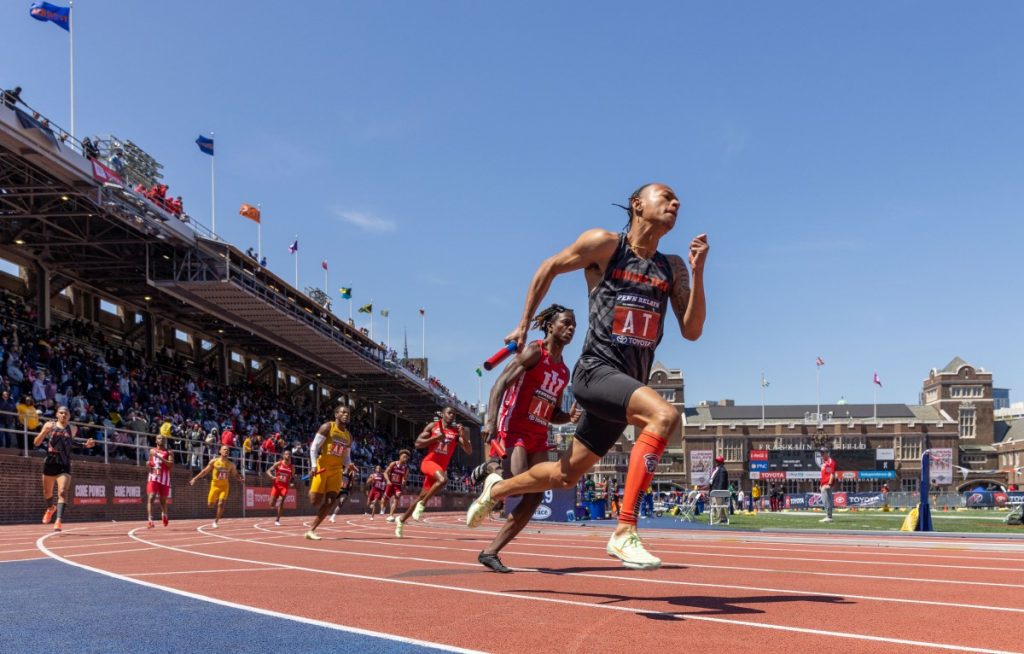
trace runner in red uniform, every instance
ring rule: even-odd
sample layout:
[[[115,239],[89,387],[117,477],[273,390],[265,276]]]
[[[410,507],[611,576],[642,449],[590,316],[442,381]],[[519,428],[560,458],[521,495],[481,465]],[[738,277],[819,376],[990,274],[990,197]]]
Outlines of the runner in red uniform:
[[[408,473],[408,462],[411,456],[410,450],[402,449],[399,454],[399,460],[390,462],[385,471],[385,476],[388,480],[388,484],[385,490],[384,498],[385,502],[390,499],[390,509],[387,521],[392,523],[395,519],[395,512],[397,508],[399,500],[404,490],[406,480]]]
[[[148,528],[154,528],[152,504],[154,499],[158,497],[161,508],[162,523],[165,528],[168,524],[167,501],[170,494],[171,470],[173,466],[173,456],[166,448],[164,435],[158,435],[155,440],[155,447],[150,450],[148,463],[147,500]]]
[[[280,526],[283,510],[289,487],[293,485],[294,468],[291,462],[291,454],[290,450],[285,449],[280,459],[267,469],[267,475],[274,480],[271,491],[271,508],[277,510],[275,526]]]
[[[544,331],[546,338],[529,343],[501,373],[490,393],[487,414],[482,434],[485,439],[493,435],[492,444],[499,441],[510,456],[511,475],[519,475],[533,465],[549,460],[548,423],[562,424],[580,416],[575,406],[571,414],[560,410],[562,394],[570,379],[569,370],[561,358],[563,350],[572,340],[576,327],[575,315],[571,309],[555,304],[534,317],[533,326]],[[498,552],[526,526],[544,496],[542,492],[525,494],[490,544],[478,556],[478,561],[495,572],[512,572],[499,559]],[[499,471],[500,464],[492,460],[488,473]]]
[[[467,455],[472,455],[472,445],[463,426],[455,422],[456,413],[453,407],[447,405],[441,412],[441,419],[428,424],[416,440],[415,446],[420,449],[426,448],[430,450],[421,463],[420,470],[424,477],[423,487],[416,502],[407,509],[404,514],[395,520],[395,534],[398,538],[402,537],[404,522],[411,517],[415,520],[419,520],[426,507],[426,502],[443,490],[447,482],[446,470],[454,453],[456,441]]]
[[[367,477],[366,489],[368,490],[367,503],[370,518],[372,521],[375,512],[374,505],[378,505],[382,514],[384,506],[384,495],[387,484],[387,479],[384,474],[380,465],[377,465],[373,473]]]

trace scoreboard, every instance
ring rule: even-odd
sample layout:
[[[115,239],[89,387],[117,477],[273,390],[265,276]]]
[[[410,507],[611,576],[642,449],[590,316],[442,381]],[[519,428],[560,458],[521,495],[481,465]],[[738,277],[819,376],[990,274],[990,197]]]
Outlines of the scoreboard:
[[[751,450],[749,468],[752,479],[779,480],[788,479],[807,480],[819,478],[822,461],[822,456],[819,450]],[[837,450],[832,451],[832,457],[836,464],[837,475],[843,480],[872,479],[886,479],[895,477],[895,464],[892,447],[875,449]]]

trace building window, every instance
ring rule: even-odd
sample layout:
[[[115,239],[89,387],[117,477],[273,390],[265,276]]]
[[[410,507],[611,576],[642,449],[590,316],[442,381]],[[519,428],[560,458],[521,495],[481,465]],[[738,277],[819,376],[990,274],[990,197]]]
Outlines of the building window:
[[[938,400],[938,389],[933,387],[926,390],[925,395],[925,399],[926,403],[930,403],[934,402]]]
[[[900,487],[901,491],[906,492],[917,492],[918,488],[918,478],[903,478],[900,483]]]
[[[914,436],[903,436],[896,439],[897,444],[896,447],[900,460],[920,460],[922,452],[922,437]]]
[[[120,315],[120,306],[114,303],[101,299],[99,305],[100,303],[100,310],[106,313],[114,315]]]
[[[175,336],[176,340],[186,343],[191,343],[191,338],[189,334],[179,329],[175,329]]]
[[[675,402],[675,395],[674,391],[670,390],[662,390],[658,392],[666,401],[671,402]]]
[[[840,490],[843,492],[857,492],[857,480],[841,480],[840,485]]]
[[[717,454],[724,457],[726,462],[742,462],[744,459],[744,449],[745,439],[735,438],[720,438],[716,440],[716,446]]]
[[[243,363],[243,359],[242,355],[236,352],[232,351],[230,355],[230,358],[232,362],[240,364]]]
[[[962,408],[959,412],[959,437],[965,439],[974,439],[976,431],[975,428],[975,408]]]
[[[959,386],[952,386],[950,389],[950,397],[955,398],[979,398],[983,397],[983,387],[974,385],[969,386],[965,385],[961,385]]]

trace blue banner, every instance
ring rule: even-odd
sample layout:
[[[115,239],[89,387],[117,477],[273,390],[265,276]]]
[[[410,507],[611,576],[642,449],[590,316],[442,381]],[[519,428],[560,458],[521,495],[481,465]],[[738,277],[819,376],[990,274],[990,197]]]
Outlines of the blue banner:
[[[70,8],[57,6],[46,2],[37,1],[32,3],[30,7],[30,15],[36,19],[45,22],[52,22],[67,31],[70,31]]]
[[[769,461],[749,461],[749,471],[754,472],[767,472],[769,469]]]
[[[1008,503],[1019,503],[1024,502],[1024,492],[1020,491],[1003,492],[1001,491],[969,491],[965,493],[965,503],[968,508],[977,508],[1000,507],[1004,506]]]
[[[209,155],[214,155],[214,139],[201,135],[196,139],[196,143],[202,152]]]
[[[862,470],[858,472],[858,478],[863,480],[874,479],[895,479],[895,471],[889,470]]]

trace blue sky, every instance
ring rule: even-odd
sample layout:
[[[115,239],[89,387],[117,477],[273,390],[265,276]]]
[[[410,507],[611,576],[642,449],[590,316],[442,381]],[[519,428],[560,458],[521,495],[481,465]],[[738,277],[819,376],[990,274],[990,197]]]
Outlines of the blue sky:
[[[235,215],[241,202],[263,204],[263,248],[278,275],[293,278],[287,244],[299,234],[302,285],[322,285],[321,259],[330,262],[330,290],[352,285],[356,301],[390,309],[393,346],[408,328],[410,354],[420,354],[419,307],[427,308],[427,349],[432,371],[467,400],[477,400],[476,368],[516,323],[534,267],[589,227],[621,228],[624,215],[612,206],[645,181],[670,183],[683,199],[679,222],[661,250],[683,252],[692,236],[707,231],[711,247],[706,272],[708,315],[703,338],[692,344],[668,329],[657,359],[685,371],[688,403],[726,397],[757,404],[761,371],[769,377],[768,403],[815,402],[815,356],[823,356],[822,399],[871,402],[873,371],[884,381],[878,401],[916,402],[922,379],[957,355],[989,371],[1018,400],[1024,392],[1020,251],[1024,236],[1024,87],[1021,83],[1024,6],[1009,2],[764,3],[470,2],[325,3],[80,0],[75,9],[77,132],[131,138],[165,165],[165,180],[199,221],[209,223],[209,161],[192,143],[200,132],[216,131],[218,232],[241,248],[257,244],[254,224]],[[67,33],[28,17],[29,2],[7,0],[0,7],[0,86],[22,85],[24,98],[59,123],[68,125]],[[575,307],[581,321],[587,313],[583,274],[557,280],[547,299]],[[581,331],[567,355],[574,362],[584,337]]]

